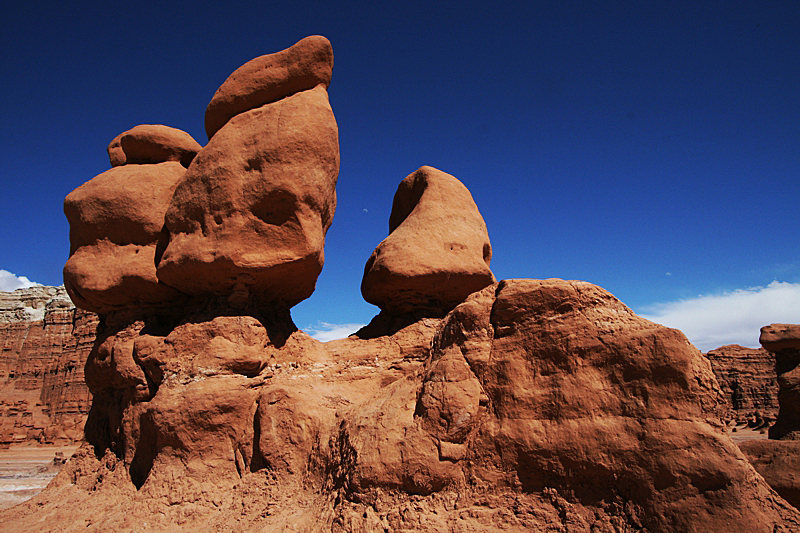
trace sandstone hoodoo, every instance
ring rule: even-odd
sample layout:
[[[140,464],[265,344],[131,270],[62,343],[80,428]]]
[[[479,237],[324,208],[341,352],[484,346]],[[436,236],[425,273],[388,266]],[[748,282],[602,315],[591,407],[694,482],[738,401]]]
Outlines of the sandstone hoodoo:
[[[743,442],[740,446],[757,470],[777,492],[794,506],[800,509],[800,367],[800,325],[786,324],[772,324],[761,328],[760,341],[764,349],[774,354],[779,390],[778,394],[779,410],[776,422],[769,429],[769,440]]]
[[[166,126],[142,125],[125,132],[113,140],[108,149],[113,168],[101,174],[70,193],[65,200],[64,210],[70,225],[70,257],[64,269],[65,286],[73,302],[81,308],[100,313],[138,307],[159,307],[174,305],[184,299],[185,294],[160,282],[155,275],[159,243],[163,238],[164,216],[177,184],[186,171],[185,167],[200,147],[187,133]]]
[[[389,220],[389,236],[377,246],[366,264],[361,288],[364,299],[393,315],[421,311],[441,312],[450,310],[470,294],[496,281],[489,268],[492,252],[486,225],[468,189],[456,178],[432,167],[424,166],[404,179],[400,184],[395,195]]]
[[[207,109],[207,122],[215,124],[208,145],[198,154],[175,191],[164,221],[169,241],[157,266],[160,281],[194,296],[237,294],[239,299],[252,298],[288,308],[311,296],[324,261],[324,241],[336,207],[335,189],[339,166],[338,130],[326,90],[333,61],[329,42],[321,37],[307,38],[288,50],[254,60],[236,71],[218,90]],[[288,68],[292,61],[300,61],[296,68]]]
[[[170,241],[157,266],[160,280],[192,295],[186,302],[157,308],[140,305],[105,313],[85,372],[93,397],[84,446],[39,497],[0,514],[3,525],[23,531],[291,531],[340,533],[376,531],[465,532],[491,531],[658,532],[729,531],[767,533],[798,531],[800,513],[772,491],[726,434],[719,417],[724,402],[709,362],[678,332],[640,318],[605,290],[586,282],[555,280],[495,280],[488,268],[491,251],[485,226],[468,190],[453,177],[425,166],[402,182],[390,216],[390,234],[371,257],[364,276],[364,296],[380,306],[383,323],[397,326],[322,344],[294,328],[288,308],[311,292],[321,264],[322,238],[333,213],[335,127],[322,82],[310,88],[304,83],[278,85],[300,91],[264,102],[227,120],[192,162],[165,215]],[[266,80],[309,70],[301,53],[297,70],[285,66],[292,53],[282,52]],[[274,113],[282,115],[278,133]]]
[[[775,368],[779,389],[778,393],[779,409],[777,420],[768,432],[771,439],[800,440],[800,368],[800,325],[780,324],[772,324],[761,329],[760,342],[765,349],[775,354]]]

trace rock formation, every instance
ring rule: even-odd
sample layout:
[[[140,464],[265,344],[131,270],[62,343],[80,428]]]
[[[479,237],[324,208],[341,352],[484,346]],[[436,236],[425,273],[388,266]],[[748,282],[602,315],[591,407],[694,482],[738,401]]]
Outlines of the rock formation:
[[[311,296],[324,261],[324,240],[336,207],[335,189],[339,165],[338,131],[326,90],[331,75],[332,53],[328,40],[322,37],[310,37],[279,53],[255,59],[234,72],[217,91],[207,109],[206,122],[210,140],[191,165],[172,198],[166,217],[168,244],[158,264],[158,279],[192,296],[230,295],[239,300],[251,298],[270,306],[280,305],[288,308]]]
[[[370,332],[322,345],[295,328],[288,309],[311,290],[322,260],[321,241],[333,209],[334,124],[319,75],[290,79],[311,70],[318,54],[288,50],[240,71],[260,74],[268,88],[248,112],[234,105],[205,148],[200,151],[176,189],[165,217],[169,241],[162,256],[155,256],[160,281],[192,295],[187,301],[157,306],[133,305],[103,313],[97,339],[85,367],[87,382],[94,395],[84,445],[40,496],[0,514],[3,524],[24,531],[245,531],[364,532],[368,531],[473,532],[490,530],[591,532],[690,531],[786,532],[800,529],[800,514],[767,485],[725,433],[720,418],[724,402],[708,361],[677,331],[643,320],[605,290],[585,282],[556,280],[507,280],[496,284],[488,267],[491,250],[484,225],[468,191],[453,177],[426,167],[404,180],[395,198],[388,237],[376,250],[365,270],[364,293],[383,307]],[[328,41],[300,41],[314,50]]]
[[[726,418],[737,423],[747,423],[760,426],[769,424],[776,419],[778,408],[778,387],[775,372],[775,355],[762,348],[758,349],[747,348],[737,345],[726,345],[704,354],[709,360],[720,387],[730,407],[730,411]]]
[[[763,347],[775,355],[775,368],[779,389],[778,393],[779,411],[776,422],[769,430],[769,439],[800,440],[800,367],[800,325],[772,324],[761,329],[760,341]]]
[[[0,446],[15,444],[68,444],[83,440],[83,427],[92,397],[84,381],[84,366],[94,340],[97,317],[92,313],[76,309],[68,299],[63,287],[39,287],[0,293],[0,414]]]
[[[163,237],[164,216],[176,186],[186,171],[184,165],[190,162],[200,147],[187,133],[166,126],[142,125],[125,132],[112,141],[108,149],[113,168],[97,176],[68,195],[63,208],[70,224],[70,257],[64,269],[65,286],[73,302],[81,308],[98,313],[104,313],[137,307],[160,307],[180,303],[186,296],[176,289],[159,282],[156,276],[156,262],[164,247],[158,243]]]
[[[492,253],[486,226],[470,193],[464,185],[454,177],[432,167],[424,166],[404,179],[400,184],[394,198],[389,223],[389,236],[378,245],[366,264],[361,288],[364,299],[390,314],[402,314],[416,311],[447,312],[471,294],[494,282],[494,277],[489,268]]]
[[[739,445],[756,469],[777,492],[794,506],[800,508],[800,384],[800,367],[800,325],[780,324],[772,324],[761,328],[760,342],[764,348],[774,355],[779,390],[778,394],[779,410],[776,422],[769,429],[769,441],[748,441]]]

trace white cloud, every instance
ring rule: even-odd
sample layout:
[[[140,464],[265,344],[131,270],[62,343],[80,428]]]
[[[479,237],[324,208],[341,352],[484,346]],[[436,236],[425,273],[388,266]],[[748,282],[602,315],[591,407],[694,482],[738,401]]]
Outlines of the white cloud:
[[[337,324],[318,321],[316,325],[307,327],[305,331],[312,337],[322,342],[345,338],[354,333],[365,325],[360,323],[353,323]]]
[[[22,288],[27,288],[42,285],[31,281],[25,276],[17,276],[10,272],[2,269],[0,269],[0,291],[10,292]]]
[[[704,352],[726,344],[738,344],[750,347],[760,347],[758,340],[761,327],[772,323],[800,323],[800,283],[792,283],[774,281],[767,286],[742,289],[717,295],[707,295],[679,301],[654,305],[641,310],[640,315],[652,321],[681,330],[697,348]]]

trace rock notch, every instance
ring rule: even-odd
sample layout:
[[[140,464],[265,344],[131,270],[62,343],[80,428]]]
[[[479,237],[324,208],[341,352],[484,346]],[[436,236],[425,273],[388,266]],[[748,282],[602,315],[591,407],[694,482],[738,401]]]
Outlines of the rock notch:
[[[395,195],[389,220],[389,236],[377,246],[366,264],[361,288],[364,299],[390,314],[403,314],[417,311],[446,312],[465,299],[468,295],[496,281],[489,268],[492,252],[486,225],[468,189],[455,177],[429,166],[424,166],[401,181]]]

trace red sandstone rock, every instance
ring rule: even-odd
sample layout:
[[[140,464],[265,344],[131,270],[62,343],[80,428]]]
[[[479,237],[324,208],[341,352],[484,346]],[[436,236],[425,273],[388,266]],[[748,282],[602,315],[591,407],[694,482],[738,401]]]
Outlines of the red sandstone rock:
[[[740,448],[758,472],[777,493],[796,508],[800,509],[800,441],[750,440],[739,444]]]
[[[259,57],[246,63],[231,74],[214,95],[206,110],[205,120],[206,130],[210,140],[233,116],[320,85],[326,88],[330,85],[333,65],[333,52],[329,41],[323,36],[308,36],[284,51]]]
[[[366,264],[361,289],[365,300],[392,314],[399,314],[426,309],[447,311],[462,301],[470,294],[495,281],[490,269],[491,247],[485,224],[468,190],[454,177],[431,167],[424,166],[403,180],[395,195],[389,222],[389,236],[378,245]]]
[[[119,166],[101,174],[70,193],[65,200],[64,210],[70,225],[70,257],[64,269],[65,286],[72,300],[77,306],[93,312],[104,313],[124,308],[163,306],[180,302],[184,294],[157,281],[155,267],[158,242],[162,235],[164,215],[174,190],[185,169],[179,162],[170,161],[158,164]]]
[[[138,125],[131,129],[122,133],[113,139],[107,149],[112,167],[128,164],[152,164],[170,161],[178,161],[186,168],[202,148],[188,133],[178,129],[162,125]]]
[[[776,422],[769,430],[769,439],[800,440],[800,325],[780,324],[772,324],[761,328],[760,341],[763,347],[775,355],[775,370],[777,374],[779,411]]]
[[[763,347],[774,354],[784,350],[800,350],[800,325],[788,324],[772,324],[767,326],[762,327],[759,340]]]
[[[249,298],[290,307],[311,296],[324,261],[324,238],[332,220],[336,204],[335,188],[339,164],[338,136],[336,123],[323,85],[234,116],[213,138],[193,162],[175,193],[166,216],[169,243],[158,265],[158,278],[165,283],[191,295],[230,295],[237,292],[245,300]]]
[[[608,293],[588,283],[556,280],[512,280],[477,291],[442,319],[426,319],[428,326],[407,325],[388,337],[349,338],[325,346],[293,330],[287,314],[260,318],[195,314],[172,326],[166,316],[118,330],[134,342],[128,364],[105,367],[114,388],[100,391],[86,433],[93,445],[68,463],[49,488],[30,502],[0,514],[6,524],[28,531],[87,529],[68,509],[80,508],[94,518],[89,529],[161,531],[268,530],[337,531],[541,531],[556,528],[560,531],[793,531],[800,525],[800,514],[767,487],[723,431],[717,415],[722,399],[708,362],[680,333],[641,319]],[[129,368],[130,360],[145,374],[150,394],[137,396]],[[428,347],[418,339],[430,330]]]
[[[775,371],[775,355],[762,348],[758,349],[747,348],[737,345],[727,345],[710,351],[706,355],[710,362],[721,389],[731,409],[729,417],[738,422],[750,422],[757,418],[765,423],[776,418],[778,410],[778,388]]]

